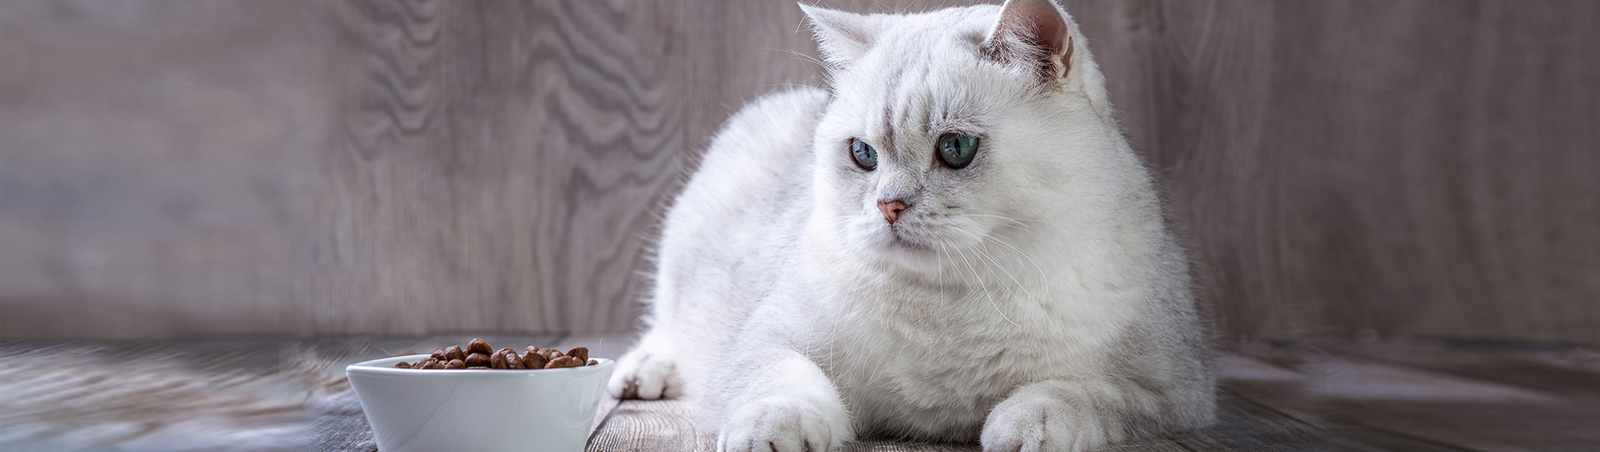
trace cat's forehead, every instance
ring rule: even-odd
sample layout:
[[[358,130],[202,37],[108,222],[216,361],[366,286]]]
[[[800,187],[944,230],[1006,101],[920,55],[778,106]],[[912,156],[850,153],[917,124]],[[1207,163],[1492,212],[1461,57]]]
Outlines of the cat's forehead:
[[[957,130],[971,132],[988,109],[1010,97],[1010,88],[1000,68],[983,60],[979,46],[991,29],[1000,11],[993,4],[976,7],[946,9],[923,14],[901,15],[885,18],[873,38],[873,47],[849,68],[834,76],[834,88],[849,114],[862,116],[858,133],[877,135],[889,133],[937,133]]]
[[[872,48],[863,58],[862,63],[884,65],[903,66],[920,62],[934,62],[948,60],[974,62],[979,58],[978,51],[979,45],[992,29],[999,14],[999,8],[995,5],[978,5],[970,7],[942,9],[924,13],[887,16],[879,22],[880,26],[874,33]]]

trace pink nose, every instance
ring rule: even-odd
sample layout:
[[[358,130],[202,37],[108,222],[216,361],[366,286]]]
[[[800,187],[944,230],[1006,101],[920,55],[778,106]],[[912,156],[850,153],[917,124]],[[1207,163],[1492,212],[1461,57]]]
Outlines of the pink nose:
[[[906,209],[906,207],[901,201],[896,200],[892,201],[879,201],[877,204],[880,210],[882,211],[887,222],[891,224],[895,223],[900,213]]]

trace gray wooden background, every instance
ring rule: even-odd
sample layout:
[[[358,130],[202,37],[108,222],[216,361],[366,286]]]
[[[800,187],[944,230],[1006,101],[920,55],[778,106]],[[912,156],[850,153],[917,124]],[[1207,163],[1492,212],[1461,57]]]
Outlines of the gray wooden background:
[[[615,331],[631,329],[658,215],[716,126],[744,101],[792,83],[818,83],[821,68],[805,60],[816,53],[797,6],[788,1],[8,0],[0,3],[0,337],[391,334],[461,331]],[[1529,340],[1600,341],[1600,71],[1600,2],[1584,0],[1385,0],[1286,2],[1259,0],[1067,0],[1107,75],[1128,134],[1164,181],[1174,217],[1191,247],[1218,337],[1230,338],[1445,336]],[[948,4],[937,0],[823,0],[824,5],[856,11],[919,11]]]

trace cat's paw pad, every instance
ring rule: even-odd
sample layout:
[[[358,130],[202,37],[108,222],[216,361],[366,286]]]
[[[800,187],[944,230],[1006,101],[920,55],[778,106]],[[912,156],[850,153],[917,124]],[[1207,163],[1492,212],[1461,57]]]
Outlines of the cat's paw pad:
[[[741,406],[724,425],[718,439],[718,451],[723,452],[745,452],[752,451],[769,452],[827,452],[833,439],[833,433],[827,419],[821,410],[809,403],[792,397],[771,397]]]
[[[1106,437],[1087,415],[1071,407],[1049,399],[1018,400],[1010,398],[997,406],[986,419],[980,438],[984,452],[1084,451],[1107,444]]]
[[[620,399],[642,399],[651,400],[663,398],[676,398],[682,395],[682,385],[675,368],[674,360],[668,354],[656,353],[637,348],[618,359],[616,370],[607,386],[608,392],[611,396]]]

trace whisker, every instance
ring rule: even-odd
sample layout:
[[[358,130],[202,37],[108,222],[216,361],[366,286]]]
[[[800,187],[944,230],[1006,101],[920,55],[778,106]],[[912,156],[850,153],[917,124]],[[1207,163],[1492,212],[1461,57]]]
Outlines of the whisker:
[[[1039,273],[1041,279],[1047,279],[1048,275],[1033,258],[1016,246],[1006,242],[1002,238],[994,236],[981,236],[973,232],[957,228],[950,228],[974,238],[981,242],[991,242],[1009,249],[1015,254],[1030,262]],[[1034,294],[1024,284],[992,255],[980,248],[973,249],[984,254],[979,257],[988,257],[991,262],[1003,272],[1031,299],[1037,302],[1041,302],[1045,299]]]
[[[959,253],[969,269],[973,272],[974,277],[979,280],[979,286],[983,291],[990,304],[1001,317],[1014,326],[1019,327],[1021,326],[1010,319],[998,307],[994,300],[992,295],[989,291],[986,284],[983,284],[982,277],[977,272],[965,255],[959,248],[954,249]]]
[[[938,240],[935,248],[938,258],[937,274],[936,276],[940,292],[940,301],[948,301],[948,299],[944,292],[945,286],[943,282],[944,258],[945,251],[943,249],[948,247],[943,240]]]
[[[1029,261],[1036,269],[1039,273],[1041,278],[1048,278],[1048,274],[1030,255],[1014,245],[997,236],[986,236],[982,237],[977,237],[980,241],[985,240],[993,241],[996,244],[1007,248],[1011,250],[1017,255]],[[957,229],[956,230],[976,236],[971,232]]]
[[[1026,285],[1020,281],[996,259],[986,251],[985,252],[981,247],[973,249],[978,253],[980,258],[987,258],[993,264],[995,268],[999,270],[1015,283],[1016,287],[1025,293],[1029,299],[1033,298],[1032,292],[1028,291]]]

